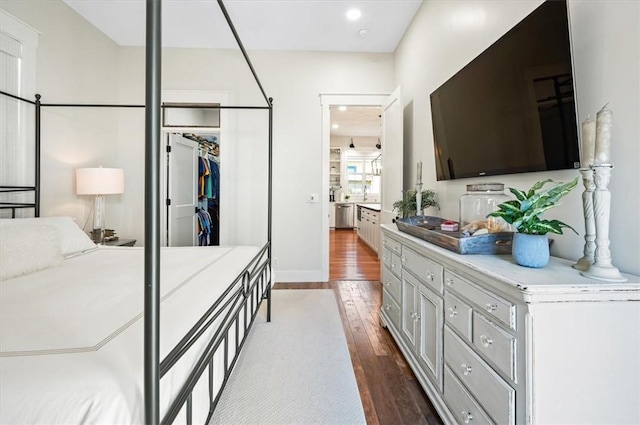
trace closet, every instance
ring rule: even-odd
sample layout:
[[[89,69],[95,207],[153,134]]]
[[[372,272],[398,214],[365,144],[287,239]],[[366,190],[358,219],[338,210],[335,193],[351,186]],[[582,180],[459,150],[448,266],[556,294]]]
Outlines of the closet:
[[[165,104],[163,119],[163,130],[166,142],[166,159],[165,163],[166,183],[165,191],[166,199],[166,233],[164,237],[167,246],[220,246],[220,208],[221,204],[220,141],[221,136],[219,110],[200,103],[201,108],[193,108],[194,104]]]
[[[195,141],[199,144],[198,155],[198,174],[197,187],[198,201],[196,231],[199,246],[220,246],[220,150],[219,135],[214,134],[208,135],[200,135],[192,133],[186,133],[182,136]]]

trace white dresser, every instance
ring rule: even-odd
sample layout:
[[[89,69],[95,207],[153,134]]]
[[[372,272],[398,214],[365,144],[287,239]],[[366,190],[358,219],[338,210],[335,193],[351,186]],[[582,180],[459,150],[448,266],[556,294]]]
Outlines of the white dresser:
[[[381,319],[388,328],[445,423],[476,424],[640,424],[640,276],[627,276],[630,282],[622,284],[586,279],[571,267],[572,262],[555,258],[543,269],[531,269],[516,265],[510,256],[459,255],[399,231],[394,226],[382,225],[382,270],[383,298]]]

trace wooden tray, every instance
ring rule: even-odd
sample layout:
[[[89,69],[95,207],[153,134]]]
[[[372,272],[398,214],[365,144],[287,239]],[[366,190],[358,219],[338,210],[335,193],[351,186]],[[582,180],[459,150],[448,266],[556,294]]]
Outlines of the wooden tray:
[[[511,254],[512,240],[513,232],[508,232],[491,233],[475,236],[466,236],[458,231],[453,232],[440,230],[440,226],[446,219],[430,216],[414,216],[401,219],[396,219],[396,224],[399,230],[454,252],[461,254]]]

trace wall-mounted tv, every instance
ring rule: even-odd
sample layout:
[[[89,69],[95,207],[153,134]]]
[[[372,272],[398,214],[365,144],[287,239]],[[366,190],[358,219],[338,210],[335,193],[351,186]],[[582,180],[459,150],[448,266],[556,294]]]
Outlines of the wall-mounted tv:
[[[437,180],[445,180],[483,176],[563,169],[579,168],[579,154],[567,7],[566,1],[548,0],[539,7],[431,94],[431,105]]]

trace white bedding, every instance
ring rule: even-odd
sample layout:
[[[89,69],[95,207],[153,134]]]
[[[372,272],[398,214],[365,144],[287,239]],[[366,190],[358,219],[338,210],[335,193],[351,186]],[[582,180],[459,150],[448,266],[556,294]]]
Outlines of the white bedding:
[[[143,248],[101,248],[95,251],[65,260],[62,265],[0,283],[0,424],[47,423],[69,424],[90,423],[118,424],[141,423],[143,412]],[[160,358],[164,357],[242,270],[259,250],[255,247],[195,247],[191,248],[163,248],[161,254],[161,319]],[[161,381],[161,415],[178,391],[195,358],[195,352],[181,360]]]

